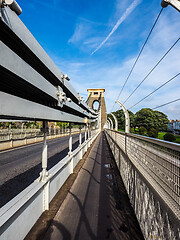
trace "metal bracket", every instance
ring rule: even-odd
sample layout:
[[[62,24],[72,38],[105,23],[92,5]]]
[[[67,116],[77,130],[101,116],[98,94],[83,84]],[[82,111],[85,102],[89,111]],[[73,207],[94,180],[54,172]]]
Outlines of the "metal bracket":
[[[64,79],[67,79],[65,80],[70,81],[70,79],[67,74],[63,75],[65,74],[61,74],[61,80],[64,85]]]
[[[64,93],[62,88],[59,86],[57,88],[56,94],[58,101],[58,106],[60,106],[62,108],[64,104],[65,106],[66,102],[71,102],[71,99],[66,97],[66,93]]]
[[[4,0],[0,0],[0,19],[2,16],[2,7],[3,9],[6,5],[5,1]]]
[[[89,112],[89,118],[93,117],[92,116],[91,112],[90,114]]]
[[[83,97],[78,93],[78,104],[79,104],[83,101],[84,101]]]
[[[21,8],[16,1],[17,0],[0,0],[0,3],[2,7],[6,6],[10,6],[8,7],[18,15],[20,15],[22,13],[22,9]]]
[[[70,81],[70,79],[66,73],[64,76],[64,78],[68,81]]]
[[[1,13],[3,6],[2,0],[0,0],[0,19],[2,16],[2,11]]]
[[[61,81],[64,85],[64,74],[61,74]]]
[[[163,8],[168,7],[166,6],[170,5],[180,12],[180,0],[162,0],[161,5]]]

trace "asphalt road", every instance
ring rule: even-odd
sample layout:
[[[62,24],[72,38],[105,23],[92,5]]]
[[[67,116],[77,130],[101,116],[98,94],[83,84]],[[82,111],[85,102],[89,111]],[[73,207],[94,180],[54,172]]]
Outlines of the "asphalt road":
[[[38,178],[41,171],[42,151],[43,143],[38,143],[30,145],[21,147],[1,152],[0,153],[0,208],[9,201],[30,184],[37,178]],[[48,169],[49,169],[65,157],[69,151],[68,147],[69,143],[69,136],[65,136],[60,138],[47,141],[48,149]],[[79,134],[75,134],[77,135],[72,135],[73,143],[73,150],[78,147],[79,141]],[[84,141],[84,134],[82,134],[83,139]]]

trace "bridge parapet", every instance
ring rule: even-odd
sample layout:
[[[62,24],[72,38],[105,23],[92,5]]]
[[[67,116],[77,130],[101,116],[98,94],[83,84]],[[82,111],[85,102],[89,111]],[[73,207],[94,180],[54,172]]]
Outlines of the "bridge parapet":
[[[133,134],[127,134],[120,132],[105,129],[105,132],[116,162],[122,177],[131,202],[143,233],[146,239],[179,239],[180,235],[180,229],[176,226],[180,226],[180,148],[179,144],[168,143],[164,141],[154,139]]]

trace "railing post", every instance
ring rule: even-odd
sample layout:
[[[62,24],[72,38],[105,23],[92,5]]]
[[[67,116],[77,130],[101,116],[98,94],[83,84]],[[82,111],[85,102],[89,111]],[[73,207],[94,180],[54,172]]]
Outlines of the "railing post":
[[[48,176],[47,167],[47,141],[46,143],[48,128],[48,123],[47,121],[43,121],[43,130],[42,128],[43,134],[43,143],[42,158],[42,172],[40,174],[40,181],[44,181],[47,177]]]
[[[47,169],[47,144],[46,140],[48,131],[48,123],[47,121],[43,121],[43,130],[42,128],[44,139],[43,137],[43,142],[42,159],[42,172],[40,173],[39,182],[46,182],[45,186],[44,184],[43,195],[43,210],[49,210],[49,185],[50,187],[49,180],[49,175]]]
[[[85,143],[87,140],[87,126],[85,124]]]
[[[90,139],[91,137],[90,143],[92,144],[93,139],[92,141],[93,138],[93,134],[92,136],[93,131],[92,130],[92,126],[90,124]]]
[[[12,140],[12,132],[11,125],[10,123],[9,130],[9,140]]]
[[[89,124],[89,134],[90,144],[91,146],[92,141],[92,137],[91,124]]]
[[[24,138],[26,138],[26,125],[25,128],[25,133]]]
[[[74,160],[72,156],[72,126],[70,122],[69,127],[69,150],[68,154],[70,158],[70,162],[71,160],[69,167],[69,173],[72,174],[73,173],[74,165]]]
[[[81,126],[80,124],[79,131],[80,129],[79,138],[79,148],[81,148],[82,142],[82,135]],[[79,158],[82,159],[82,148],[79,153]]]
[[[85,153],[87,150],[87,125],[85,125]]]
[[[90,124],[88,124],[88,141],[87,148],[91,147],[90,146]]]
[[[72,153],[72,129],[71,124],[70,122],[69,129],[69,150],[68,154],[71,155]]]
[[[80,129],[79,138],[79,147],[81,147],[82,141],[82,135],[81,130],[81,126],[80,124],[79,131]]]
[[[51,125],[48,130],[49,137],[51,134]]]

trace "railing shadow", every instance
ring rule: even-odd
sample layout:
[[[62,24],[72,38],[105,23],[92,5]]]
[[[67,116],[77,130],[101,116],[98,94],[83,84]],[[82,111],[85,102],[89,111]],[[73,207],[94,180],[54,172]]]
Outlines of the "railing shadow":
[[[65,227],[64,225],[57,221],[53,220],[49,229],[48,230],[47,234],[46,235],[44,239],[43,237],[43,240],[47,240],[51,239],[51,237],[54,231],[54,228],[59,229],[57,230],[61,233],[62,237],[61,239],[64,240],[71,240],[72,238],[71,234],[70,233]]]

